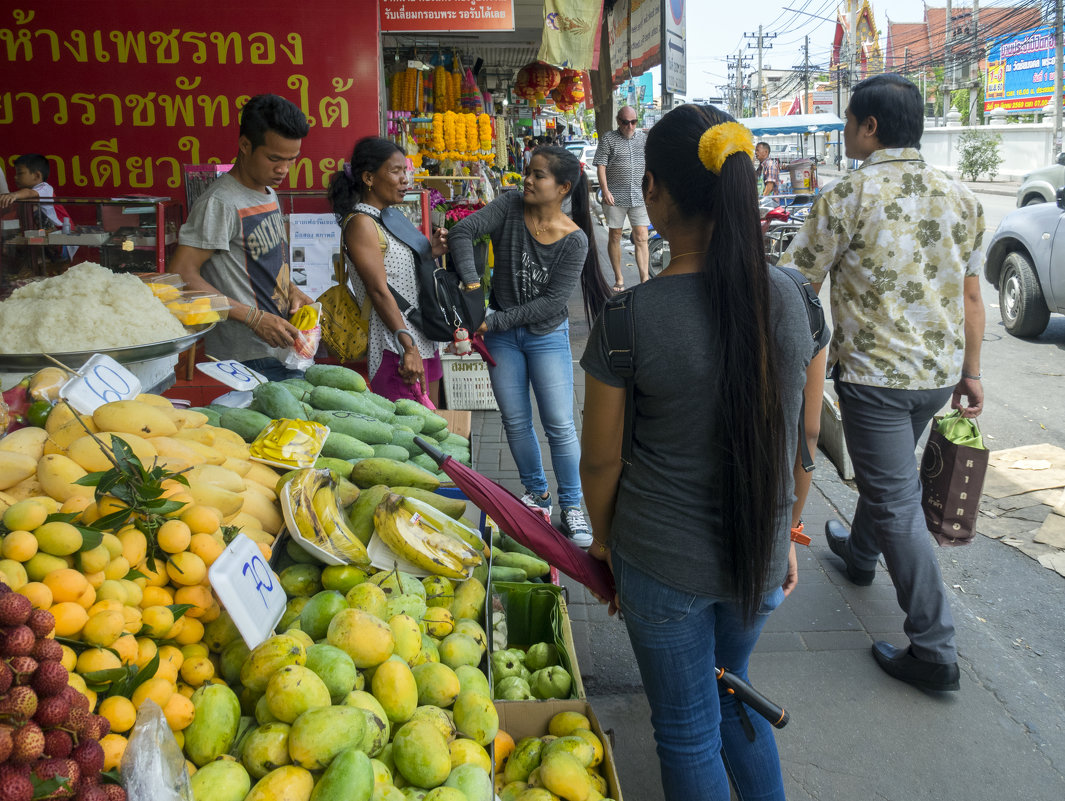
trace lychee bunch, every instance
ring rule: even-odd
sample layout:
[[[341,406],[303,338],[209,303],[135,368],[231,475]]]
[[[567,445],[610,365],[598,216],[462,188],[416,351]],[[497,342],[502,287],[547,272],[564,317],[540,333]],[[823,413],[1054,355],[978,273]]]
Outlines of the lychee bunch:
[[[0,582],[0,801],[31,801],[45,799],[72,799],[76,801],[126,801],[125,791],[120,785],[100,783],[105,754],[98,741],[110,731],[107,719],[92,713],[88,699],[69,684],[69,673],[62,663],[63,649],[50,635],[55,625],[54,617],[47,611],[33,609],[30,600]],[[42,787],[43,783],[59,780],[59,786],[46,794]]]

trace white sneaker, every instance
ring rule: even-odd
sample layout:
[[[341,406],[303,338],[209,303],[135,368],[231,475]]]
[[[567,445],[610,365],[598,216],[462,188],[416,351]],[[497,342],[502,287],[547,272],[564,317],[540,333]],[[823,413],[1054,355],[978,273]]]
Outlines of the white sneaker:
[[[592,534],[583,512],[579,507],[562,510],[562,532],[579,547],[585,548],[590,546],[593,542]]]
[[[550,524],[553,510],[550,493],[545,498],[535,493],[526,490],[521,499],[522,503],[533,510],[540,512]]]

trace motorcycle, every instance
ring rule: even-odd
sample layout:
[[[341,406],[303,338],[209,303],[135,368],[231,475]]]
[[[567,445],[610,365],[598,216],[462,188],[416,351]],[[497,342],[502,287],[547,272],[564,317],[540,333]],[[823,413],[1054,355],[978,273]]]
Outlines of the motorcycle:
[[[782,198],[779,204],[772,196],[763,198],[759,205],[762,210],[762,229],[767,261],[771,264],[776,264],[790,245],[795,235],[804,223],[813,203],[813,197],[809,195],[796,195]]]

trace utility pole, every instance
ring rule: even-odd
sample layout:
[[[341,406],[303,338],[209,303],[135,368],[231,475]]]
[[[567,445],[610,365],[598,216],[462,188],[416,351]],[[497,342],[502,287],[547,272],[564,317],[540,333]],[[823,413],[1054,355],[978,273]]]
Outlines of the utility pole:
[[[951,0],[946,0],[946,10],[944,52],[944,79],[942,87],[943,93],[943,112],[944,126],[947,122],[947,116],[951,107],[951,99],[950,95],[953,88],[952,53],[951,41],[952,37],[952,9]]]
[[[1062,0],[1055,0],[1055,70],[1054,93],[1054,142],[1052,147],[1055,158],[1062,150],[1062,81],[1063,59],[1063,15]]]
[[[773,40],[778,34],[763,34],[763,25],[759,25],[757,34],[752,34],[744,33],[744,38],[752,39],[756,38],[757,46],[758,94],[755,101],[755,111],[754,116],[761,116],[762,102],[762,96],[764,93],[763,70],[763,49],[772,49],[772,44],[765,44],[766,39]],[[752,44],[747,44],[749,49]]]
[[[803,113],[809,113],[809,76],[810,72],[809,55],[809,35],[805,36],[804,55],[804,95],[801,109]]]

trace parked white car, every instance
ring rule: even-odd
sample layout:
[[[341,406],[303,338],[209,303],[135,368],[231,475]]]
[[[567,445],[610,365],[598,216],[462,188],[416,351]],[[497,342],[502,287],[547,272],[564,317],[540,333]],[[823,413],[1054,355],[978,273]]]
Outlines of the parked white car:
[[[1056,164],[1051,166],[1038,169],[1023,176],[1021,185],[1017,193],[1017,206],[1019,207],[1055,201],[1057,191],[1065,185],[1065,151],[1058,155]]]

